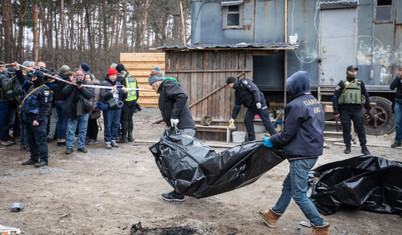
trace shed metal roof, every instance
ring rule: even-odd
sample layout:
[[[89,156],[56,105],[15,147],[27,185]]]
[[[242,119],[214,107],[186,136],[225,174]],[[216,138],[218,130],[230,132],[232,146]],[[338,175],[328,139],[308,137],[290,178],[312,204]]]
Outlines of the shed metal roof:
[[[259,43],[247,43],[241,42],[243,43],[231,44],[204,44],[200,43],[183,45],[172,45],[157,47],[158,50],[168,51],[169,50],[181,51],[198,50],[234,50],[232,49],[242,50],[293,50],[299,46],[299,43],[293,44],[283,42]]]

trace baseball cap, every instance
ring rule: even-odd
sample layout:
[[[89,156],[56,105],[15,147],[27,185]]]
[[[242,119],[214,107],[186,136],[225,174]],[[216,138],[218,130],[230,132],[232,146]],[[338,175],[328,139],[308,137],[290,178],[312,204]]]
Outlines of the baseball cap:
[[[356,71],[359,69],[353,65],[351,65],[347,67],[347,71]]]

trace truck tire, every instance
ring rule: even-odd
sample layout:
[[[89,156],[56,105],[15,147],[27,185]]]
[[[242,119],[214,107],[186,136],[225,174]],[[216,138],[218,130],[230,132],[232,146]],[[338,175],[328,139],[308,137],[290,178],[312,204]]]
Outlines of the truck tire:
[[[395,125],[394,116],[392,110],[392,102],[386,98],[377,96],[372,96],[374,97],[370,97],[370,102],[375,102],[376,106],[371,108],[371,119],[366,120],[365,127],[366,133],[369,135],[380,135],[389,134],[395,130]]]

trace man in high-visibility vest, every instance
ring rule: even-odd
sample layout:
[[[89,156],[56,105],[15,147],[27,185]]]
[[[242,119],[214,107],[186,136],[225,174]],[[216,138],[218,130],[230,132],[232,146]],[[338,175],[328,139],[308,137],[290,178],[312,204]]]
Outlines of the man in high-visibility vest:
[[[138,90],[128,90],[127,94],[127,98],[124,100],[124,104],[122,108],[121,117],[121,127],[122,135],[118,143],[122,143],[133,142],[134,140],[132,135],[133,131],[133,120],[132,118],[134,113],[141,110],[137,103],[138,95]],[[137,81],[134,76],[130,75],[125,68],[123,64],[119,64],[115,67],[118,73],[118,79],[124,87],[129,88],[138,88]]]

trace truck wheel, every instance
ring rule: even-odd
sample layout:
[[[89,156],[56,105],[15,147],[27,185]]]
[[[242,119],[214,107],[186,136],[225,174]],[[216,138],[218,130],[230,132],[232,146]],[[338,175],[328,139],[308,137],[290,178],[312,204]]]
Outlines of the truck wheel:
[[[380,135],[389,134],[395,130],[394,116],[392,112],[392,102],[385,98],[377,96],[372,96],[374,97],[370,97],[370,102],[375,102],[376,106],[371,108],[371,118],[366,121],[365,125],[366,133],[369,135]]]

